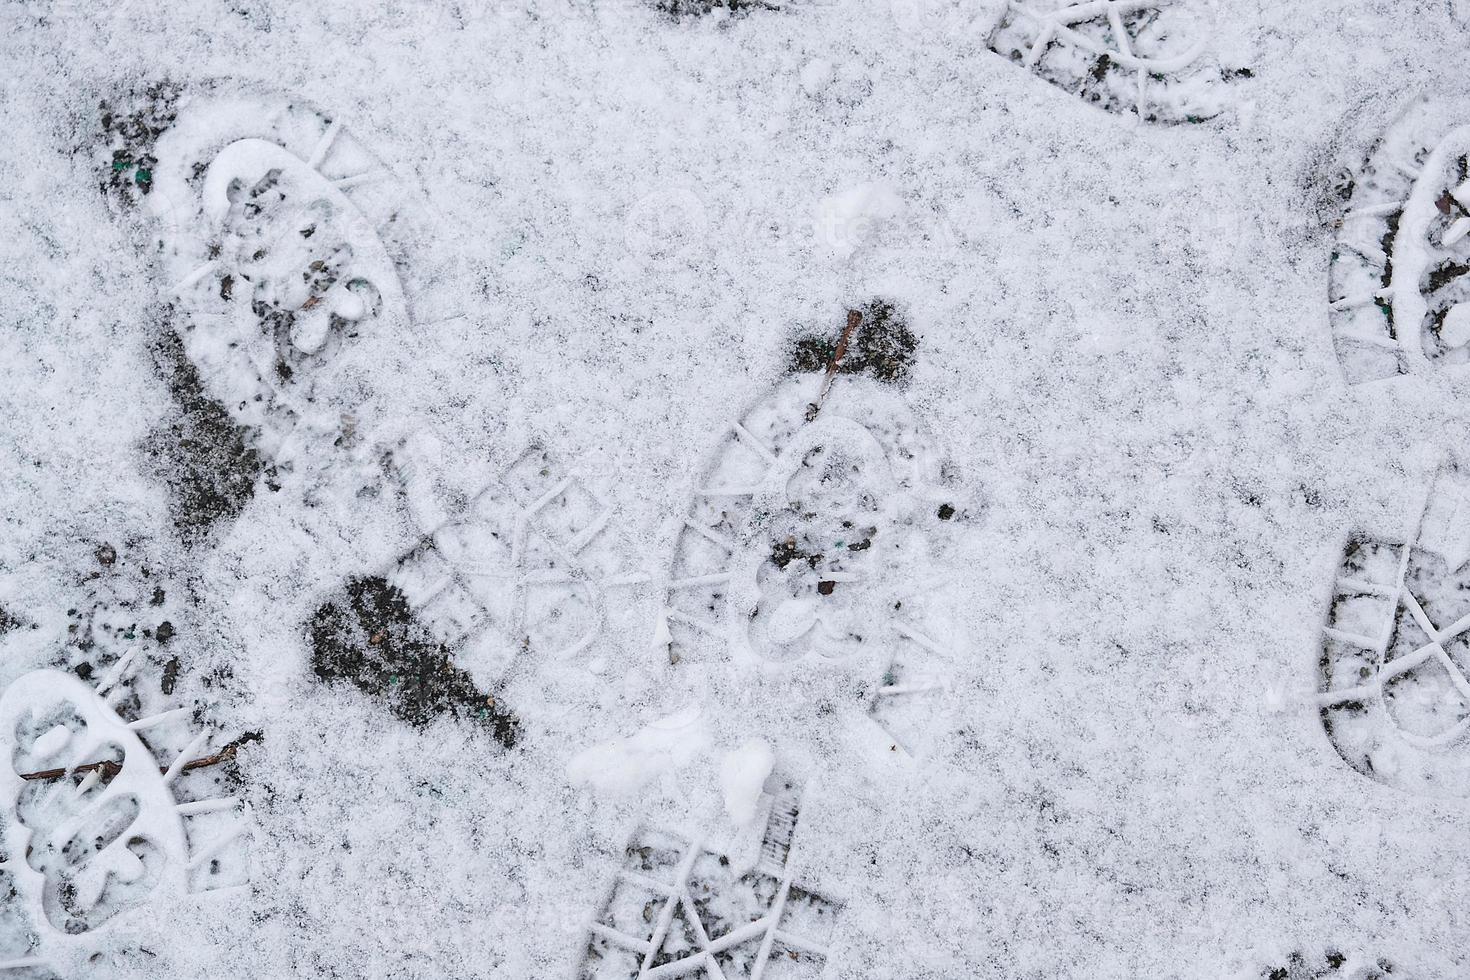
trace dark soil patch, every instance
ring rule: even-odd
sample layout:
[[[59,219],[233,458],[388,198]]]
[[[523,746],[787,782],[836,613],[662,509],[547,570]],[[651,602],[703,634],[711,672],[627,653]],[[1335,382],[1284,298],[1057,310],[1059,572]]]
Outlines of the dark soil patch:
[[[266,468],[252,446],[253,432],[235,423],[223,404],[207,395],[195,367],[190,363],[171,324],[175,314],[171,306],[163,311],[160,335],[154,346],[155,362],[180,411],[146,438],[142,447],[157,468],[157,474],[170,488],[170,507],[174,522],[187,545],[197,543],[217,522],[235,517],[253,496],[256,480]],[[175,122],[181,86],[163,80],[99,103],[99,141],[105,145],[101,191],[118,209],[130,209],[152,190],[156,140]]]
[[[823,557],[820,553],[809,553],[800,548],[795,537],[789,537],[773,545],[771,560],[778,568],[784,570],[794,561],[805,561],[814,570]]]
[[[901,313],[890,302],[879,298],[860,308],[862,319],[838,368],[840,374],[866,374],[881,382],[900,385],[907,382],[914,360],[918,339],[908,327]],[[835,353],[841,330],[828,335],[810,334],[796,338],[788,356],[789,370],[795,373],[824,372]]]
[[[104,100],[99,105],[101,140],[106,144],[101,164],[105,169],[100,190],[117,206],[127,209],[134,206],[151,191],[153,170],[157,161],[153,153],[158,137],[172,125],[177,115],[176,105],[181,88],[173,83],[161,80],[137,92],[127,93],[113,101]]]
[[[1088,103],[1118,114],[1131,114],[1136,110],[1143,121],[1162,125],[1201,124],[1209,122],[1220,114],[1180,113],[1184,106],[1162,105],[1156,100],[1144,107],[1138,107],[1133,93],[1136,89],[1132,72],[1105,52],[1095,56],[1090,65],[1080,76],[1073,74],[1069,65],[1052,67],[1045,54],[1063,44],[1055,38],[1045,43],[1042,60],[1031,66],[1027,57],[1030,41],[1023,47],[998,44],[998,35],[1011,26],[1015,15],[1007,15],[989,43],[990,49],[1063,89],[1072,92]],[[1137,11],[1122,16],[1123,30],[1128,37],[1136,40],[1156,30],[1157,11]],[[1223,85],[1255,77],[1255,71],[1249,67],[1211,71],[1211,82],[1215,77]],[[1170,76],[1152,74],[1154,84]]]
[[[492,695],[479,689],[469,674],[453,663],[450,649],[439,641],[414,617],[405,594],[380,576],[350,580],[343,592],[320,607],[310,623],[314,670],[318,678],[329,683],[345,679],[365,693],[384,700],[396,716],[419,727],[444,714],[484,724],[506,748],[515,745],[519,735],[519,720]]]
[[[166,326],[155,346],[156,361],[180,411],[147,437],[144,448],[156,466],[160,478],[170,487],[170,507],[174,522],[186,544],[193,544],[205,537],[217,523],[235,518],[253,497],[257,480],[267,468],[252,444],[253,431],[234,422],[224,405],[207,394],[177,335]]]
[[[1324,956],[1311,959],[1300,953],[1293,953],[1285,966],[1269,969],[1261,974],[1263,980],[1347,980],[1347,975],[1341,971],[1349,959],[1341,952],[1329,952]],[[1354,972],[1351,980],[1387,980],[1398,975],[1392,964],[1380,958],[1374,967],[1365,972]]]
[[[173,657],[164,664],[161,682],[161,691],[166,695],[172,695],[177,683],[180,666],[179,657]],[[173,634],[171,630],[168,639],[172,639]]]
[[[1401,210],[1387,217],[1385,221],[1385,231],[1380,240],[1380,247],[1386,259],[1381,277],[1381,284],[1384,290],[1392,289],[1393,264],[1392,260],[1393,250],[1402,215]],[[1379,298],[1375,303],[1386,318],[1390,337],[1396,338],[1396,330],[1391,303]]]
[[[1470,273],[1470,264],[1457,263],[1451,260],[1446,260],[1437,267],[1429,272],[1427,279],[1428,292],[1432,293],[1437,292]]]
[[[761,0],[657,0],[656,5],[657,9],[675,19],[704,16],[718,10],[725,10],[735,14],[744,13],[754,10],[776,10],[780,8],[775,4]]]

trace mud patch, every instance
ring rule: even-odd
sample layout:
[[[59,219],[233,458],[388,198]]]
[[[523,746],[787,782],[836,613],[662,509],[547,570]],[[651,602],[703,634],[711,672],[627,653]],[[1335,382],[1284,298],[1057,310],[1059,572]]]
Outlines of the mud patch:
[[[859,309],[863,318],[836,370],[841,375],[866,375],[885,383],[902,385],[907,382],[914,362],[918,339],[909,328],[903,316],[892,303],[882,299],[876,299]],[[788,373],[812,373],[825,371],[836,353],[839,338],[837,334],[813,334],[797,337],[788,356]]]
[[[154,349],[156,364],[174,399],[178,411],[147,438],[144,445],[158,478],[169,487],[170,510],[175,526],[186,544],[194,544],[208,536],[212,528],[237,516],[253,498],[258,479],[268,470],[253,444],[253,431],[236,423],[224,405],[205,392],[196,368],[185,355],[183,344],[171,328],[160,335]]]
[[[414,726],[422,726],[445,714],[484,725],[503,746],[512,747],[518,739],[519,724],[514,714],[498,703],[494,695],[480,690],[469,674],[453,664],[452,651],[414,617],[406,594],[383,578],[374,576],[351,580],[339,596],[322,605],[309,625],[313,650],[312,666],[318,678],[328,683],[345,680],[370,696],[384,700],[396,716]]]

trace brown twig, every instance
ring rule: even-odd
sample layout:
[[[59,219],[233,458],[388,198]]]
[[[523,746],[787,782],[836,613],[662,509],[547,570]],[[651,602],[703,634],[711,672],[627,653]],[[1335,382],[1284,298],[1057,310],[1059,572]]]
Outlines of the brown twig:
[[[853,335],[862,321],[862,314],[856,310],[849,310],[845,328],[828,363],[822,386],[817,401],[808,406],[807,421],[814,419],[823,405]]]
[[[71,774],[100,771],[106,779],[115,778],[122,768],[121,764],[108,760],[104,760],[68,768],[59,768],[20,774],[20,778],[27,781],[55,780]],[[263,740],[263,732],[247,732],[226,745],[214,754],[185,762],[179,769],[184,772],[216,765],[233,758],[238,748],[247,743]],[[160,767],[160,773],[166,773],[169,767]]]

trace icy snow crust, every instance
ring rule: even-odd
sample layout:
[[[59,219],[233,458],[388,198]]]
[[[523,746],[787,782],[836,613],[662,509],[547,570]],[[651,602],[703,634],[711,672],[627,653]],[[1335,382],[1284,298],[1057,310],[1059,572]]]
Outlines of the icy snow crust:
[[[266,0],[91,4],[31,0],[4,6],[0,236],[0,679],[12,721],[68,690],[35,670],[115,666],[125,648],[77,645],[72,609],[117,637],[149,615],[119,598],[153,586],[121,557],[143,548],[189,630],[172,645],[142,640],[132,692],[106,713],[77,691],[78,714],[125,745],[117,726],[182,705],[180,731],[140,734],[158,769],[172,765],[207,720],[212,742],[260,730],[237,754],[240,800],[179,849],[155,782],[127,790],[164,856],[189,860],[248,825],[184,883],[103,844],[82,873],[92,903],[101,871],[137,875],[115,915],[45,950],[65,976],[569,977],[628,952],[632,972],[950,978],[1463,977],[1467,832],[1457,625],[1453,485],[1470,431],[1459,277],[1428,277],[1468,246],[1456,227],[1470,41],[1460,3],[1168,4],[1166,35],[1117,8],[1138,58],[1199,57],[1141,74],[1121,59],[1094,80],[1100,50],[1121,52],[1106,2],[1025,65],[1035,21],[983,0],[802,3],[674,17],[650,3],[288,4]],[[850,658],[822,602],[861,618],[914,577],[907,561],[873,562],[873,597],[761,569],[775,548],[753,513],[736,543],[756,586],[723,607],[707,657],[672,664],[660,619],[686,519],[733,424],[780,391],[820,380],[786,372],[793,337],[841,332],[846,312],[882,297],[921,339],[905,386],[841,376],[825,408],[858,424],[840,440],[856,486],[781,535],[827,534],[836,513],[871,513],[896,540],[917,529],[946,578],[924,636],[952,655],[913,748],[871,712],[896,645],[877,632]],[[415,729],[363,691],[314,679],[307,625],[324,598],[354,576],[394,572],[428,543],[456,602],[422,618],[522,720],[516,748],[447,717]],[[177,330],[206,387],[269,463],[238,512],[186,547],[147,447],[182,411],[153,362],[163,332]],[[102,190],[115,172],[97,106],[124,106],[159,79],[179,85],[174,129],[158,139],[152,189],[132,208]],[[910,430],[954,469],[963,521],[941,521],[886,467]],[[1371,256],[1347,257],[1354,210],[1402,201],[1388,306],[1341,302],[1384,287]],[[756,739],[773,747],[773,769],[749,823],[730,819],[725,761]],[[49,920],[30,883],[0,908],[0,957],[29,958]],[[1370,657],[1325,648],[1344,580],[1374,586],[1363,621]],[[16,728],[5,722],[5,861],[17,861]],[[636,902],[615,900],[646,848],[677,859]],[[174,805],[234,795],[204,768],[178,776]],[[762,845],[785,786],[800,804],[770,855]],[[540,564],[481,545],[521,527]],[[1360,541],[1377,542],[1400,563],[1359,570]],[[1381,357],[1349,358],[1344,340],[1370,336]],[[216,242],[236,284],[201,269]],[[105,957],[75,969],[64,960],[95,943]],[[1379,684],[1370,666],[1418,656]],[[1365,665],[1372,692],[1339,695]],[[788,908],[832,913],[782,925]]]

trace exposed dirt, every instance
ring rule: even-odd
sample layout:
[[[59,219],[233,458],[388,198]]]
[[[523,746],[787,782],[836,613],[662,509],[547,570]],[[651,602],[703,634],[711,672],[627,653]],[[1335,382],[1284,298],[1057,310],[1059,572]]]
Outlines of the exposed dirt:
[[[1349,959],[1340,952],[1330,952],[1310,960],[1301,953],[1293,953],[1285,966],[1270,969],[1262,974],[1263,980],[1383,980],[1398,976],[1392,964],[1382,959],[1377,960],[1376,967],[1363,971],[1354,971],[1350,977],[1343,970]]]
[[[405,594],[382,577],[351,579],[340,594],[319,607],[310,624],[314,669],[318,678],[329,683],[344,679],[371,696],[383,699],[398,718],[419,727],[446,713],[485,725],[506,748],[515,745],[519,735],[519,720],[492,695],[479,689],[469,674],[452,663],[452,651],[438,640],[414,617]]]
[[[763,0],[657,0],[656,8],[675,19],[704,16],[718,10],[723,10],[738,14],[754,10],[776,10],[780,8],[777,4]]]
[[[176,678],[179,649],[188,645],[179,638],[189,630],[185,620],[190,600],[185,587],[169,579],[164,571],[151,560],[145,541],[100,542],[94,550],[96,564],[79,577],[87,592],[85,600],[67,611],[67,639],[52,664],[69,671],[94,684],[124,656],[134,650],[140,655],[118,686],[113,708],[140,716],[156,708],[154,691],[171,694],[172,686],[166,661],[175,665],[172,672]]]
[[[799,548],[796,538],[792,536],[784,539],[773,546],[771,560],[778,568],[784,570],[794,561],[806,561],[814,570],[823,557],[820,553],[808,553]]]
[[[900,385],[906,383],[915,358],[918,339],[908,327],[902,315],[890,302],[879,298],[860,308],[862,320],[838,368],[840,374],[865,374],[881,382]],[[829,334],[799,336],[794,342],[788,357],[789,370],[794,373],[824,372],[834,353],[841,334],[839,330]]]
[[[1392,290],[1393,265],[1392,260],[1394,246],[1402,214],[1401,210],[1385,218],[1385,231],[1380,241],[1380,247],[1386,258],[1381,278],[1381,283],[1384,290]],[[1392,304],[1381,298],[1375,302],[1387,319],[1388,323],[1389,336],[1396,338],[1396,330],[1394,322]]]
[[[156,475],[170,487],[170,507],[174,522],[186,544],[193,544],[205,537],[214,525],[237,515],[253,496],[255,483],[266,467],[252,446],[253,432],[234,423],[224,405],[208,395],[172,326],[176,311],[167,306],[158,318],[162,326],[154,346],[155,363],[180,410],[149,435],[142,447],[156,469]],[[100,102],[98,122],[99,164],[105,171],[99,189],[116,209],[129,210],[151,191],[155,159],[153,151],[159,137],[175,122],[181,86],[162,80]]]
[[[1427,278],[1428,292],[1437,292],[1447,286],[1470,273],[1470,263],[1457,263],[1451,260],[1446,260],[1429,272]]]
[[[253,433],[233,420],[224,405],[204,392],[198,373],[184,352],[182,342],[167,324],[155,345],[156,363],[180,410],[152,433],[143,446],[156,468],[158,477],[170,487],[170,507],[174,522],[187,545],[203,539],[217,523],[235,518],[253,497],[258,478],[267,470],[264,462],[252,445]]]
[[[99,105],[101,140],[106,144],[100,164],[106,168],[100,187],[104,195],[118,208],[131,208],[151,191],[152,173],[156,163],[153,150],[159,136],[172,125],[176,117],[176,105],[181,88],[173,83],[161,80],[138,92],[125,93],[113,101],[104,100]]]

